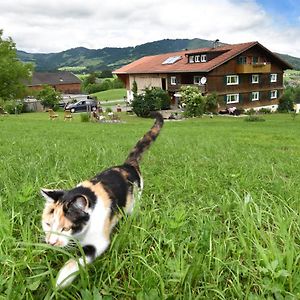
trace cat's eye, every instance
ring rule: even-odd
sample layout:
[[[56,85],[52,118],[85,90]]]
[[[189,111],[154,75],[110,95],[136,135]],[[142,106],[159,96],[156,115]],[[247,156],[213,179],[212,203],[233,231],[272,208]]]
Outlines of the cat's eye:
[[[62,232],[67,232],[71,230],[71,228],[68,228],[64,227],[63,229],[62,227]]]

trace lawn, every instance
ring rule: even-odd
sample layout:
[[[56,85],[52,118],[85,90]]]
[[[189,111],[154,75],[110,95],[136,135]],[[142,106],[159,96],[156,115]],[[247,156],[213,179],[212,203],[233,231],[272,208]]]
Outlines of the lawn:
[[[61,114],[58,120],[50,121],[45,113],[0,117],[1,136],[0,141],[0,299],[180,299],[300,299],[300,293],[300,138],[300,117],[293,119],[288,115],[268,115],[265,122],[246,122],[241,118],[217,117],[211,119],[206,117],[178,122],[167,122],[158,139],[144,156],[141,166],[145,187],[141,201],[136,205],[133,215],[121,221],[112,235],[110,248],[80,275],[70,288],[58,291],[54,289],[56,273],[66,260],[77,253],[44,245],[40,221],[44,202],[39,193],[40,187],[55,188],[69,188],[109,166],[122,163],[136,142],[152,124],[152,120],[123,115],[124,124],[109,124],[81,123],[78,114],[72,122],[64,122]]]
[[[122,99],[122,100],[124,103],[123,99],[126,94],[126,89],[110,89],[112,90],[108,90],[92,94],[92,96],[96,96],[98,100],[99,100],[104,103],[105,103],[105,100],[117,100]]]

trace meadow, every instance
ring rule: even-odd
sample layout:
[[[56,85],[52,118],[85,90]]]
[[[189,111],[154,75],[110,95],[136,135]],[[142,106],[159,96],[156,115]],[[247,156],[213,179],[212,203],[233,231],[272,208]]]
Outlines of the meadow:
[[[45,112],[0,117],[0,299],[136,299],[140,300],[173,299],[300,299],[300,293],[300,138],[300,116],[292,119],[290,115],[267,115],[264,122],[245,122],[243,118],[219,117],[167,122],[156,142],[144,156],[141,165],[145,186],[142,198],[137,204],[132,216],[122,219],[114,231],[109,249],[89,267],[80,271],[79,276],[71,287],[64,290],[55,290],[55,276],[65,261],[77,254],[76,250],[70,251],[45,245],[41,228],[41,214],[44,203],[39,191],[41,187],[66,189],[112,165],[121,164],[138,139],[151,127],[152,120],[123,115],[124,124],[81,123],[78,114],[72,122],[64,122],[61,114],[58,120],[49,121]]]

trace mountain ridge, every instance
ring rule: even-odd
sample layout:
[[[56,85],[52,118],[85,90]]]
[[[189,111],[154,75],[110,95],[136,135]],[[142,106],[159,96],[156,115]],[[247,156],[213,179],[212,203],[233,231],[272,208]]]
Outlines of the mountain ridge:
[[[184,49],[192,49],[210,47],[213,45],[213,41],[195,38],[196,39],[166,39],[150,42],[135,46],[125,47],[106,47],[99,49],[89,49],[81,46],[54,53],[29,53],[21,50],[17,50],[17,55],[21,61],[35,63],[35,71],[55,71],[61,69],[77,70],[79,72],[86,72],[99,71],[109,69],[111,70],[116,69],[133,61],[144,56],[180,51]],[[282,54],[273,52],[289,63],[297,70],[300,70],[300,58],[295,57],[287,54]]]

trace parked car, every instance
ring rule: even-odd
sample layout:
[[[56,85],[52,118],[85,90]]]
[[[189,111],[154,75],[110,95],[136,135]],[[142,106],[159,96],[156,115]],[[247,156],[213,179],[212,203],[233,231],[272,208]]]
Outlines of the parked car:
[[[97,109],[97,101],[92,100],[88,99],[86,100],[82,100],[75,103],[66,105],[65,110],[70,110],[72,113],[80,111],[88,111],[89,109],[92,111],[96,111]]]

